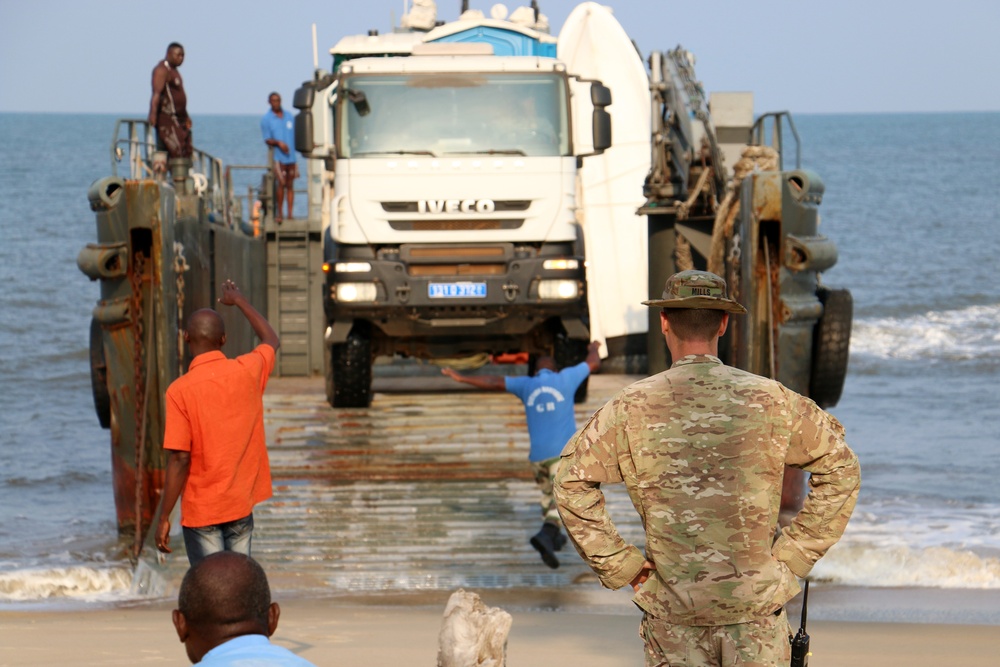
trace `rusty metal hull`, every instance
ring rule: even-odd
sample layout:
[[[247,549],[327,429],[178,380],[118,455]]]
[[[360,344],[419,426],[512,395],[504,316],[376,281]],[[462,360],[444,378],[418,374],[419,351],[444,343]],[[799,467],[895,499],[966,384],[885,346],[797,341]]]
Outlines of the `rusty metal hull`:
[[[118,530],[139,545],[153,520],[163,485],[166,455],[162,447],[164,427],[164,392],[189,362],[180,335],[185,317],[196,309],[214,306],[220,280],[231,277],[244,287],[256,305],[264,309],[266,264],[263,240],[243,233],[237,226],[214,223],[228,218],[205,192],[194,189],[189,164],[175,165],[174,179],[108,176],[93,183],[88,196],[97,221],[97,241],[81,250],[77,264],[86,275],[100,284],[100,297],[93,311],[91,361],[98,418],[110,431],[112,471]],[[231,312],[223,314],[227,327],[227,353],[236,354],[252,349],[253,335],[243,320]],[[208,173],[208,192],[221,180],[221,166],[209,156],[200,153],[199,168]],[[147,149],[151,146],[132,135],[131,150]],[[132,171],[148,170],[152,160],[146,160]]]

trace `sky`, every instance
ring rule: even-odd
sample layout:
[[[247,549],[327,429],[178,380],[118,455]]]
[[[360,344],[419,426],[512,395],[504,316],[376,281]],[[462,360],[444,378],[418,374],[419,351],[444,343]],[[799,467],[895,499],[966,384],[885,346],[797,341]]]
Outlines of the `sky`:
[[[1000,0],[754,0],[620,0],[607,3],[643,54],[682,45],[697,57],[696,72],[707,91],[753,91],[756,113],[779,110],[808,113],[1000,111]],[[182,69],[191,114],[259,114],[267,110],[267,94],[275,89],[289,103],[295,89],[313,73],[312,24],[316,24],[320,67],[330,69],[329,49],[343,35],[367,33],[371,27],[385,33],[400,20],[405,0],[69,0],[0,0],[0,112],[109,113],[144,117],[148,111],[150,72],[172,40],[184,44],[186,56]],[[578,0],[540,0],[540,6],[556,33]],[[447,21],[458,17],[461,0],[438,0],[438,17]],[[470,6],[488,12],[494,1],[471,0]],[[528,1],[505,2],[511,10]]]

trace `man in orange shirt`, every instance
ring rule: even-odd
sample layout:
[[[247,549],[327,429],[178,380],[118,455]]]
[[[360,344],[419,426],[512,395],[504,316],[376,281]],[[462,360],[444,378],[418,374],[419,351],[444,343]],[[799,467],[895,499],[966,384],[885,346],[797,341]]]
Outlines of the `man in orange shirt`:
[[[166,393],[166,424],[163,448],[169,451],[159,524],[156,531],[156,547],[169,554],[170,515],[180,495],[184,541],[191,567],[211,553],[230,550],[250,556],[254,505],[272,496],[271,479],[264,432],[262,395],[275,361],[275,353],[280,344],[278,336],[266,319],[253,307],[230,279],[222,284],[221,304],[239,308],[261,342],[252,352],[230,360],[220,351],[226,339],[222,317],[212,309],[200,309],[189,316],[184,337],[193,358],[187,373],[171,383]]]

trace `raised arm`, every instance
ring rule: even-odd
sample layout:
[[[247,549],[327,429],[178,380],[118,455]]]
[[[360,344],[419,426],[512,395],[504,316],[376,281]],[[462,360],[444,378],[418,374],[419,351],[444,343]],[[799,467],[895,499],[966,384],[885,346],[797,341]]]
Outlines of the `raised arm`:
[[[601,362],[600,356],[599,354],[600,342],[594,341],[588,345],[588,354],[585,360],[589,368],[591,373],[595,373],[600,368]]]
[[[226,280],[222,285],[222,296],[218,299],[219,303],[239,308],[248,321],[261,343],[269,345],[276,351],[280,348],[280,341],[277,334],[263,315],[259,313],[240,291],[232,280]]]
[[[480,389],[495,391],[504,391],[506,388],[505,378],[502,376],[465,376],[458,373],[450,368],[443,368],[441,373],[456,381],[474,386]]]

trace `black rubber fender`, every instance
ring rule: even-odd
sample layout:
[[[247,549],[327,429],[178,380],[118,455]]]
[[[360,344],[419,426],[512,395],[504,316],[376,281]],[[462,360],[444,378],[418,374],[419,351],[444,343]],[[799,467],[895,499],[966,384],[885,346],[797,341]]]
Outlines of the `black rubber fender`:
[[[103,345],[103,336],[101,326],[96,319],[92,318],[90,328],[89,350],[90,362],[90,371],[95,409],[101,427],[109,430],[111,422],[111,401],[107,381],[107,367]]]
[[[847,372],[853,313],[853,297],[847,289],[835,289],[820,287],[816,294],[823,306],[823,313],[814,329],[812,362],[809,395],[822,409],[835,406],[841,396]]]

